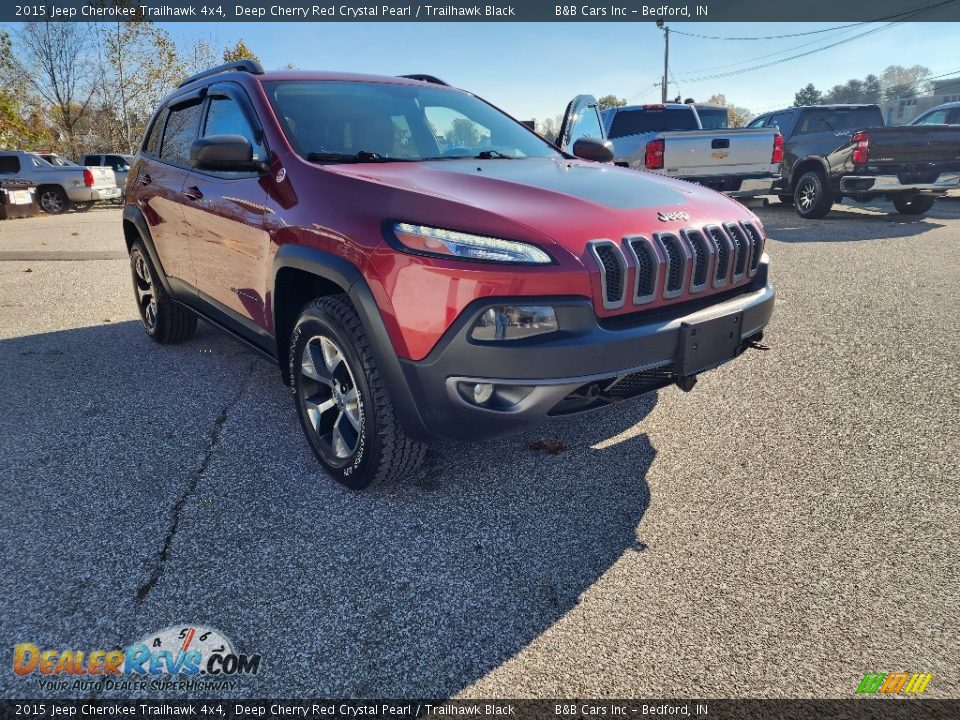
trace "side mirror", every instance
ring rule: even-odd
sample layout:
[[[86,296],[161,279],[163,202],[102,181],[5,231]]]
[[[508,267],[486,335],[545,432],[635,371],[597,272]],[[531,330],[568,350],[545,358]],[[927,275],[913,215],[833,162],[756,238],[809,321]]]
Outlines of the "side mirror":
[[[253,159],[253,151],[250,142],[241,135],[212,135],[197,140],[191,145],[190,154],[190,162],[192,167],[202,170],[251,172],[264,173],[267,167],[265,162]]]
[[[586,160],[604,163],[611,162],[614,157],[612,143],[608,140],[603,140],[595,138],[584,137],[577,140],[574,144],[572,150],[573,154],[577,157]]]

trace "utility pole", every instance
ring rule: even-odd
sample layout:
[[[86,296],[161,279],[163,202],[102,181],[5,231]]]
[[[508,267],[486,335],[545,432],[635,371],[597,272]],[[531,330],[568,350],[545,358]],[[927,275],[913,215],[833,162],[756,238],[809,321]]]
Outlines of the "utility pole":
[[[662,83],[662,101],[665,105],[667,101],[668,88],[669,54],[669,37],[670,29],[661,19],[656,21],[657,27],[664,31],[665,50],[664,57],[664,67]]]

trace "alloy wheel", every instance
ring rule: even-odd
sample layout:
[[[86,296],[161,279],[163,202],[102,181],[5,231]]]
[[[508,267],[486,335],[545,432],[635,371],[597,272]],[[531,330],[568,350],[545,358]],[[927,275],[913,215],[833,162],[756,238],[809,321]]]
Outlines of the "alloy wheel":
[[[134,262],[134,285],[140,310],[144,323],[149,331],[153,331],[156,327],[157,321],[157,304],[151,272],[143,255],[137,253]]]
[[[812,181],[806,181],[798,190],[797,195],[799,204],[802,210],[807,211],[813,206],[817,198],[817,185]]]
[[[64,208],[64,201],[62,196],[59,192],[52,190],[47,190],[42,193],[40,197],[40,204],[42,209],[46,212],[53,214],[57,214],[63,212]]]
[[[345,356],[335,341],[323,334],[310,339],[304,346],[301,357],[301,399],[310,426],[319,439],[322,451],[332,459],[339,462],[349,459],[358,449],[362,435],[363,412],[359,390]]]

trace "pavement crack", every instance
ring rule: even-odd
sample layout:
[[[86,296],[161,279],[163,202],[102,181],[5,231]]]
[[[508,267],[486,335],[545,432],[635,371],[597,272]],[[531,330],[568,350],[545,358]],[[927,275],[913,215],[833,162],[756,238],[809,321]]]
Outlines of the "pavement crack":
[[[136,604],[141,604],[160,580],[170,556],[172,544],[180,526],[183,511],[188,501],[194,494],[209,465],[220,442],[222,429],[232,411],[239,402],[252,376],[257,363],[255,358],[249,366],[232,398],[222,407],[213,424],[201,463],[191,476],[184,490],[177,499],[172,508],[170,522],[161,549],[155,559],[148,579],[138,587],[135,598]]]

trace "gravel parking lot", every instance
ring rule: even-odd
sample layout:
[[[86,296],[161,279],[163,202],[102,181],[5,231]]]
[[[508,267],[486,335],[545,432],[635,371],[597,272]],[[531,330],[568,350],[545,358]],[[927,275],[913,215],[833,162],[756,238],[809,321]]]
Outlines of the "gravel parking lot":
[[[420,478],[367,495],[345,491],[321,474],[300,434],[292,401],[275,368],[207,325],[186,345],[161,348],[148,341],[136,319],[117,208],[0,223],[0,354],[4,411],[0,419],[0,647],[0,694],[6,697],[51,695],[10,670],[11,647],[25,641],[52,648],[123,648],[152,631],[180,622],[219,627],[242,651],[263,655],[263,670],[225,694],[236,696],[446,696],[851,697],[864,672],[933,672],[928,697],[960,696],[960,504],[957,499],[960,446],[960,200],[950,198],[922,219],[887,214],[883,207],[843,206],[821,221],[805,221],[777,201],[758,211],[767,227],[778,301],[765,352],[757,351],[704,376],[690,395],[673,388],[608,412],[567,419],[528,435],[490,443],[436,445]],[[527,449],[537,437],[561,438],[568,449],[555,456]]]

